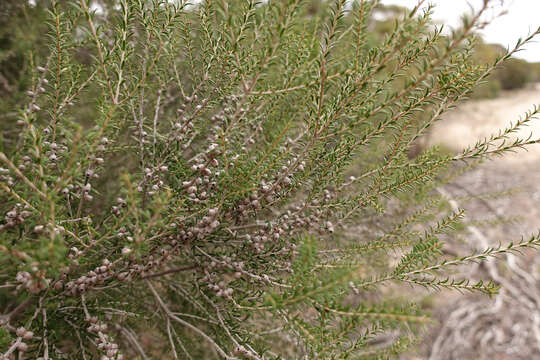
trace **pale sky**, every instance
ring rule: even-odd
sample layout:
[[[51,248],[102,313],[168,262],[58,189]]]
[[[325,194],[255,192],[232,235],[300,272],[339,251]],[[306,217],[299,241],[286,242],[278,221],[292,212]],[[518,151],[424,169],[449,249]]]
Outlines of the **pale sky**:
[[[482,33],[487,43],[499,43],[506,47],[511,46],[513,47],[519,37],[523,37],[540,26],[540,0],[491,0],[494,7],[491,14],[507,9],[508,13],[493,21]],[[476,9],[482,4],[483,0],[428,0],[426,3],[430,2],[436,6],[434,13],[434,18],[445,22],[450,25],[458,25],[460,17],[464,12],[470,12],[469,3]],[[523,58],[529,61],[540,62],[540,35],[538,35],[536,42],[528,45],[525,51],[520,52],[515,56]],[[382,0],[382,4],[394,4],[404,6],[411,8],[417,4],[418,0]]]

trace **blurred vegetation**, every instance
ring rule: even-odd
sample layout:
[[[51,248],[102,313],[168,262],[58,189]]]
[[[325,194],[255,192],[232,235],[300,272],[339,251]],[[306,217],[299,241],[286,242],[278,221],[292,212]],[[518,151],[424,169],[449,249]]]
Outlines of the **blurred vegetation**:
[[[32,71],[37,59],[47,58],[47,9],[50,5],[50,0],[35,0],[33,5],[24,0],[0,0],[0,152],[17,145],[17,113],[28,97],[25,93],[29,88],[33,78],[39,75]],[[504,90],[513,90],[522,88],[531,82],[540,81],[540,63],[529,63],[524,60],[514,58],[507,61],[483,81],[468,97],[474,99],[496,98]],[[369,25],[370,30],[365,41],[367,48],[375,48],[389,34],[395,29],[396,19],[408,12],[401,6],[387,6],[379,5]],[[478,37],[472,61],[479,65],[491,64],[507,50],[500,45],[486,43]],[[74,115],[81,125],[92,123],[93,117],[91,109],[83,103],[79,103]],[[325,0],[310,0],[307,9],[307,15],[315,17],[317,13],[325,12]],[[76,58],[81,69],[88,67],[93,60],[84,46],[80,46]],[[408,156],[414,157],[424,149],[423,138],[416,141]],[[91,4],[100,4],[104,7],[110,6],[110,0],[92,0]],[[392,86],[399,88],[407,77],[397,77]],[[90,97],[96,96],[99,89],[91,86],[88,90]],[[346,56],[347,49],[334,49],[335,52],[341,52]],[[419,113],[414,115],[422,122],[423,113]],[[407,75],[415,76],[419,74],[411,73]],[[66,0],[56,1],[61,4]]]
[[[50,0],[34,0],[34,4],[21,0],[0,0],[0,152],[7,146],[16,146],[17,121],[17,113],[27,97],[25,91],[29,88],[33,78],[39,74],[31,72],[37,59],[45,59],[49,51],[46,47],[48,30],[46,22]],[[504,90],[520,89],[533,82],[540,81],[540,63],[529,63],[523,59],[512,58],[503,64],[484,80],[469,96],[473,99],[496,98]],[[365,41],[367,48],[374,48],[389,34],[394,30],[397,18],[405,14],[408,9],[393,5],[389,6],[379,5],[369,25],[370,30]],[[506,49],[499,44],[488,44],[478,37],[472,61],[479,65],[492,64],[498,56],[505,53]],[[88,124],[92,122],[92,114],[84,104],[80,104],[76,112],[79,124]],[[325,0],[311,0],[307,7],[308,17],[325,11]],[[82,45],[76,57],[82,70],[89,66],[93,60]],[[93,0],[91,4],[107,7],[110,0]],[[394,79],[394,86],[401,87],[405,77]],[[93,95],[99,90],[89,87],[88,92]],[[336,52],[346,52],[347,49],[335,49]],[[64,0],[56,1],[61,4]],[[416,114],[418,118],[423,114]]]
[[[522,59],[513,58],[503,64],[486,79],[485,82],[478,86],[471,96],[472,99],[493,98],[499,97],[501,90],[512,90],[524,88],[529,83],[540,81],[540,63],[530,63]],[[380,16],[374,24],[373,29],[374,38],[382,39],[384,35],[392,32],[394,28],[395,19],[406,12],[405,8],[396,5],[386,6],[380,5],[378,14]],[[481,37],[478,37],[473,58],[474,62],[479,65],[484,65],[493,63],[500,56],[506,52],[505,48],[498,44],[489,44],[484,42]]]
[[[47,50],[45,46],[46,40],[47,26],[45,21],[50,0],[35,0],[34,4],[21,0],[0,0],[0,130],[4,136],[15,120],[14,109],[18,108],[25,96],[24,92],[28,87],[33,75],[28,69],[32,68],[33,59],[37,57],[42,58],[46,56]],[[524,60],[515,58],[508,61],[491,75],[474,92],[471,98],[494,98],[498,96],[501,90],[510,90],[522,88],[531,82],[540,81],[540,63],[529,63]],[[366,42],[374,46],[393,30],[395,25],[395,19],[406,12],[405,8],[393,5],[389,6],[380,5],[377,10],[377,18],[372,20],[370,37]],[[475,51],[474,60],[479,65],[491,63],[506,50],[502,46],[495,44],[488,44],[479,39]],[[312,0],[309,5],[309,13],[314,14],[324,7],[324,0]],[[80,54],[79,61],[84,65],[91,61],[85,54]],[[103,0],[92,2],[97,4],[108,2]]]
[[[47,51],[45,43],[45,35],[47,31],[46,18],[46,11],[49,1],[37,1],[35,7],[22,0],[0,0],[0,135],[0,148],[14,132],[14,127],[17,115],[16,110],[25,98],[25,92],[30,86],[32,79],[31,65],[35,56],[44,56]]]
[[[477,88],[472,97],[475,98],[494,98],[499,96],[501,90],[512,90],[524,88],[528,83],[540,81],[540,63],[530,63],[522,59],[514,58],[510,59],[489,76],[483,84]],[[501,45],[495,44],[488,44],[479,39],[478,43],[476,46],[474,59],[477,64],[485,64],[493,62],[499,56],[506,51]]]

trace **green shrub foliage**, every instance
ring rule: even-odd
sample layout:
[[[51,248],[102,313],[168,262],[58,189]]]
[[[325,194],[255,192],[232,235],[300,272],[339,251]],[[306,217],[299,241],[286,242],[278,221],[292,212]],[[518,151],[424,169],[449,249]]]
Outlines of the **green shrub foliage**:
[[[428,128],[538,32],[532,34],[485,67],[471,61],[480,18],[489,1],[449,36],[430,22],[431,9],[415,9],[401,16],[381,40],[371,34],[377,1],[312,3],[296,0],[259,2],[251,0],[205,1],[195,4],[157,0],[120,0],[95,3],[72,1],[37,2],[47,8],[46,51],[38,51],[38,41],[25,56],[26,97],[14,111],[17,133],[3,141],[0,156],[0,192],[2,217],[0,228],[0,359],[316,359],[389,358],[408,347],[429,319],[416,304],[397,298],[401,285],[495,293],[496,284],[448,278],[446,269],[521,248],[539,246],[539,237],[455,258],[441,252],[442,236],[458,224],[462,212],[453,213],[434,189],[460,166],[536,142],[532,139],[502,140],[535,117],[536,108],[507,129],[458,154],[442,154],[430,149],[409,160],[408,151]],[[396,335],[380,346],[376,337],[389,332]]]

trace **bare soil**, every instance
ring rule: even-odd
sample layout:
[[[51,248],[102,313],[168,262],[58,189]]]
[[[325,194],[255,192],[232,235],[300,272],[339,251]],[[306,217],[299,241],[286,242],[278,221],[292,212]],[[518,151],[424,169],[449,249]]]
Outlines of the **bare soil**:
[[[514,91],[503,92],[500,97],[493,99],[464,102],[455,109],[446,114],[443,120],[435,124],[429,137],[429,145],[443,145],[451,150],[458,151],[474,144],[479,140],[497,133],[499,129],[503,129],[520,118],[535,105],[540,105],[540,83],[532,85],[525,89]],[[505,164],[512,163],[523,166],[529,162],[539,163],[540,157],[540,143],[529,147],[527,152],[520,152],[516,154],[510,154],[502,159],[501,163]],[[514,134],[513,137],[527,138],[530,134],[535,138],[540,138],[540,119],[531,122],[529,126]]]

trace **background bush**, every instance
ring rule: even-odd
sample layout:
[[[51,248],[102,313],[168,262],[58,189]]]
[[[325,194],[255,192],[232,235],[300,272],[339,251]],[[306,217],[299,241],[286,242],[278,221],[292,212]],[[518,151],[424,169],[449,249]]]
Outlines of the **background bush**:
[[[409,347],[429,318],[409,299],[396,296],[404,285],[495,293],[496,284],[448,278],[447,269],[518,249],[540,245],[537,236],[483,252],[454,257],[442,251],[443,240],[459,223],[463,212],[450,209],[436,188],[475,161],[537,142],[531,139],[500,142],[536,116],[536,108],[507,129],[454,156],[430,149],[411,159],[407,156],[416,141],[442,114],[468,95],[494,68],[510,58],[534,33],[486,66],[473,62],[477,22],[488,3],[448,37],[431,25],[430,10],[405,12],[385,36],[370,36],[377,2],[361,1],[348,8],[345,1],[311,4],[299,1],[209,1],[196,5],[142,0],[101,2],[96,11],[88,0],[39,2],[35,7],[17,4],[6,13],[23,15],[30,9],[46,17],[47,30],[17,50],[23,60],[11,81],[18,84],[2,106],[8,106],[0,156],[0,194],[4,219],[0,226],[0,346],[2,358],[83,359],[159,358],[164,359],[389,358]],[[391,334],[381,346],[377,340],[381,334]],[[45,37],[46,50],[37,45]]]
[[[539,65],[538,63],[530,63],[522,59],[515,58],[511,58],[501,66],[494,70],[492,74],[486,79],[486,81],[478,86],[473,93],[473,98],[494,98],[498,96],[501,90],[512,90],[524,88],[529,83],[538,81],[539,78],[537,70]],[[502,46],[494,44],[489,44],[479,41],[476,46],[475,50],[474,61],[479,64],[485,64],[493,61],[506,51]]]
[[[501,84],[501,87],[506,90],[518,89],[524,87],[533,77],[533,72],[531,68],[528,63],[524,60],[520,59],[509,59],[500,70],[497,71],[495,75]]]

